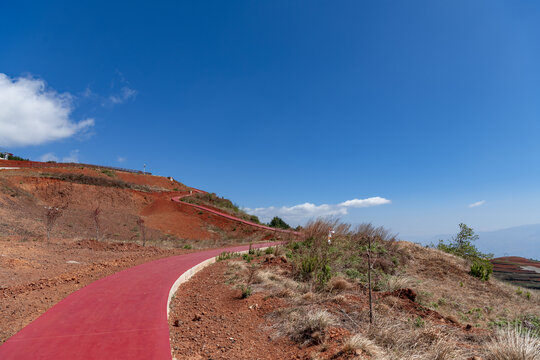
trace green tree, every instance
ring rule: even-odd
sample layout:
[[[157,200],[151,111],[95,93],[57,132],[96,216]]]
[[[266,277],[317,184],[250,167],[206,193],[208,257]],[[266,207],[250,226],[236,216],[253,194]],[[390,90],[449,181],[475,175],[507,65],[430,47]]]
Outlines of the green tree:
[[[291,227],[282,219],[276,216],[270,221],[269,226],[271,227],[285,229],[290,229]]]
[[[458,256],[472,260],[479,259],[491,259],[494,254],[485,254],[481,252],[474,246],[472,242],[477,241],[479,237],[472,228],[461,222],[459,225],[460,230],[456,236],[454,236],[447,244],[441,239],[436,247],[441,250]]]
[[[446,243],[442,240],[439,240],[438,249],[464,258],[472,261],[470,274],[484,281],[488,281],[493,271],[493,266],[490,261],[494,254],[485,254],[479,251],[471,242],[478,240],[479,236],[475,234],[473,229],[462,223],[459,224],[460,230],[456,236],[452,238],[450,242]]]

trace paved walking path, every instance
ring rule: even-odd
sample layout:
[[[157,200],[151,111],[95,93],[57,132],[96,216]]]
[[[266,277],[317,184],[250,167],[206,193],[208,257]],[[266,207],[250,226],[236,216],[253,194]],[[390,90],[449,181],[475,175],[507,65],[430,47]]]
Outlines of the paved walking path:
[[[224,251],[238,251],[247,250],[249,246],[239,246],[223,249],[216,249],[161,259],[130,268],[97,281],[71,294],[8,340],[0,348],[0,360],[47,359],[63,360],[84,359],[108,360],[117,359],[171,359],[167,313],[167,307],[169,291],[177,279],[185,272],[200,263],[218,255]],[[272,244],[257,244],[254,248],[267,246]]]

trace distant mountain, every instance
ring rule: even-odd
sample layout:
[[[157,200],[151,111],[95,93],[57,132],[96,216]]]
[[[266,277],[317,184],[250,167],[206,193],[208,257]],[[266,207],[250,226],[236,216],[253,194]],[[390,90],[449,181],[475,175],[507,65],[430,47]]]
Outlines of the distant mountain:
[[[474,243],[480,251],[487,253],[493,253],[495,257],[512,256],[518,256],[540,260],[540,224],[533,224],[531,225],[526,225],[486,232],[478,232],[480,239]],[[456,234],[450,234],[425,237],[404,236],[403,239],[408,241],[419,242],[426,245],[432,243],[438,243],[439,239],[447,240]]]
[[[481,251],[494,253],[496,257],[505,256],[519,256],[530,259],[540,260],[540,224],[534,224],[532,225],[526,225],[493,231],[479,233],[480,239],[475,243]]]

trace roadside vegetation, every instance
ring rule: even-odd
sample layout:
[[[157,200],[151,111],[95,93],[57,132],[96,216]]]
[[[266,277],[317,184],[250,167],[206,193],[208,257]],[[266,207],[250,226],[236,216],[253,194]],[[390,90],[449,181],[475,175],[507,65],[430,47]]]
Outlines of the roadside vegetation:
[[[215,193],[195,193],[190,196],[180,199],[185,202],[191,203],[196,205],[207,206],[213,207],[237,217],[257,224],[262,224],[256,215],[251,215],[240,209],[238,205],[234,204],[233,202],[226,198],[217,196]]]
[[[474,231],[463,224],[453,242],[440,247],[446,251],[399,241],[384,228],[365,224],[354,227],[340,222],[319,219],[306,224],[304,239],[264,251],[257,250],[249,254],[222,254],[219,259],[230,261],[229,282],[241,291],[241,298],[246,298],[261,291],[268,298],[280,299],[285,304],[266,316],[275,338],[285,337],[308,350],[312,359],[345,359],[356,358],[389,359],[465,359],[474,355],[486,359],[538,359],[540,342],[540,296],[534,291],[519,293],[518,288],[491,278],[485,272],[478,276],[473,265],[490,257],[478,252],[471,243],[475,239]],[[371,302],[369,294],[370,282],[373,293]],[[373,323],[369,321],[372,307]]]

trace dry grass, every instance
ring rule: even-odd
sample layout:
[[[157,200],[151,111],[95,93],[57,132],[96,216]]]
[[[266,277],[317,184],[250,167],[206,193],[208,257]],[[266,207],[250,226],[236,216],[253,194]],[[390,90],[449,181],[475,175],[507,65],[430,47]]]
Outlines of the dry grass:
[[[335,317],[326,310],[313,308],[308,310],[304,308],[295,308],[290,311],[286,311],[281,314],[285,318],[275,324],[279,335],[280,336],[287,336],[292,340],[303,345],[314,344],[319,344],[324,341],[326,334],[326,329],[330,326],[336,323]]]
[[[405,275],[418,281],[410,286],[418,295],[417,301],[437,311],[447,317],[451,316],[463,323],[467,323],[484,328],[490,328],[490,324],[501,319],[505,319],[511,321],[522,316],[540,314],[540,297],[538,291],[530,290],[531,295],[530,299],[518,294],[517,287],[492,278],[488,281],[482,281],[469,275],[470,267],[466,260],[454,256],[435,249],[426,248],[410,243],[400,242],[400,247],[412,255],[412,260],[410,260],[406,269]]]
[[[328,285],[328,286],[331,291],[340,292],[351,289],[353,285],[345,279],[342,277],[334,277],[336,278],[332,278]]]
[[[487,353],[487,360],[540,360],[540,339],[534,336],[530,331],[519,328],[508,327],[505,329],[499,329],[486,347]]]
[[[397,275],[392,275],[383,281],[381,285],[381,290],[386,291],[390,291],[390,292],[401,289],[410,288],[416,285],[418,281],[411,277],[403,274]]]
[[[434,359],[438,360],[455,359],[462,359],[473,354],[465,354],[458,345],[457,337],[452,329],[445,326],[435,325],[428,323],[422,326],[419,326],[413,322],[403,319],[399,319],[388,317],[378,319],[377,323],[369,329],[366,336],[375,344],[384,350],[388,359]]]
[[[347,353],[359,355],[363,353],[369,356],[373,359],[381,360],[387,358],[385,353],[383,349],[382,349],[371,340],[367,338],[362,334],[356,334],[351,337],[345,342],[341,352],[347,354]]]

